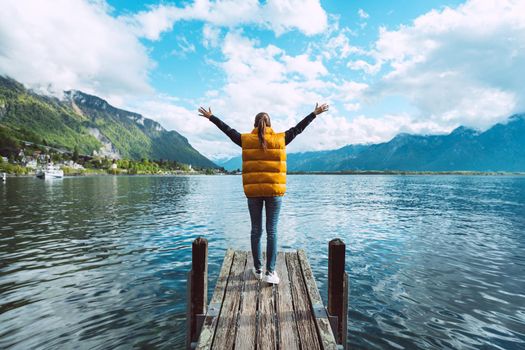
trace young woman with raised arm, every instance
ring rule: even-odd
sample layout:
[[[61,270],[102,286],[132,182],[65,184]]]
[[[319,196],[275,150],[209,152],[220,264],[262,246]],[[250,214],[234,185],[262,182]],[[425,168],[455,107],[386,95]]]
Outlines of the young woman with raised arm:
[[[211,109],[199,108],[199,115],[210,120],[236,144],[242,148],[242,176],[244,191],[247,198],[249,211],[251,219],[251,248],[254,264],[253,274],[259,279],[263,279],[262,268],[261,246],[262,226],[262,210],[264,205],[266,211],[267,257],[264,279],[267,283],[279,284],[279,278],[275,270],[275,264],[277,252],[277,224],[283,196],[286,190],[286,146],[298,135],[320,114],[328,110],[328,104],[316,105],[314,111],[307,116],[296,125],[285,132],[275,133],[271,127],[270,116],[264,112],[259,113],[255,116],[254,127],[251,132],[242,134],[231,128],[212,113]]]

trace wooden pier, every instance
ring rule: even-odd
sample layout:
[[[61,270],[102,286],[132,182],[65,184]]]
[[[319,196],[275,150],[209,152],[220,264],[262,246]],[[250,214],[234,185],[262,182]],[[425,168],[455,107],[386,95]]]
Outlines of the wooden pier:
[[[187,349],[304,349],[346,349],[348,298],[348,279],[345,269],[345,245],[339,238],[329,242],[328,300],[328,309],[324,306],[304,250],[292,252],[279,252],[276,261],[276,270],[280,278],[280,283],[276,285],[257,280],[252,273],[253,261],[250,252],[227,250],[211,301],[207,304],[207,240],[198,237],[192,244],[192,268],[188,273],[187,340],[186,345]]]

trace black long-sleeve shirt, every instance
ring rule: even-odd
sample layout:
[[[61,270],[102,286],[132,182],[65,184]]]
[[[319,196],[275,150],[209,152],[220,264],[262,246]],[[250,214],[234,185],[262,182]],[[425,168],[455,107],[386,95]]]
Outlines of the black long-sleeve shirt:
[[[312,112],[297,124],[296,126],[289,129],[285,132],[285,144],[287,145],[298,135],[315,119],[316,115]],[[241,134],[237,131],[230,127],[216,116],[212,115],[209,119],[211,121],[222,131],[236,144],[242,148]]]

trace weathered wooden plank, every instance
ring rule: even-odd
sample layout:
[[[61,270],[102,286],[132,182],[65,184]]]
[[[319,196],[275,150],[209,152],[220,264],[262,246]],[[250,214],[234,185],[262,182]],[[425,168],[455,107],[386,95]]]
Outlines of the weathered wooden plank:
[[[276,337],[275,312],[274,285],[263,282],[262,281],[260,284],[258,306],[258,317],[257,340],[257,350],[272,350],[277,349]],[[263,261],[265,261],[267,257],[265,253],[263,253]]]
[[[281,281],[277,286],[257,281],[252,273],[253,260],[249,252],[233,251],[229,249],[225,257],[217,283],[202,329],[197,349],[252,349],[256,347],[260,349],[336,349],[336,340],[329,324],[328,316],[324,307],[305,253],[301,250],[296,253],[278,253],[276,269]]]
[[[313,274],[305,253],[303,249],[297,252],[304,279],[312,310],[314,311],[315,321],[317,327],[320,343],[322,344],[322,348],[326,350],[336,350],[337,344],[329,322],[328,315],[322,301],[319,291],[315,282]]]
[[[315,323],[310,306],[310,302],[302,274],[297,253],[289,253],[285,253],[290,282],[292,298],[294,306],[295,316],[297,324],[298,333],[302,349],[321,349],[319,342]]]
[[[228,249],[225,255],[223,262],[210,303],[208,307],[207,312],[201,331],[198,342],[197,349],[211,349],[216,327],[218,322],[218,318],[224,297],[233,261],[234,253],[233,249]]]
[[[299,340],[297,332],[297,326],[294,313],[288,270],[286,264],[285,256],[283,252],[279,252],[277,257],[276,266],[276,270],[280,278],[280,282],[276,287],[276,306],[278,342],[280,349],[292,350],[299,349]]]
[[[241,298],[241,302],[238,326],[235,342],[235,349],[242,350],[255,348],[257,317],[257,305],[260,281],[256,279],[251,270],[253,266],[253,259],[250,253],[247,253],[247,261],[243,281],[243,288]]]
[[[225,297],[224,297],[214,338],[212,345],[212,349],[224,350],[233,349],[234,342],[236,337],[238,315],[240,303],[241,291],[243,284],[243,280],[247,257],[246,252],[236,251],[234,257],[226,290]]]
[[[343,284],[343,310],[345,310],[343,314],[343,318],[341,328],[344,332],[341,336],[341,341],[344,349],[346,350],[348,348],[347,339],[348,333],[347,329],[348,309],[349,282],[348,275],[345,271],[344,275]]]

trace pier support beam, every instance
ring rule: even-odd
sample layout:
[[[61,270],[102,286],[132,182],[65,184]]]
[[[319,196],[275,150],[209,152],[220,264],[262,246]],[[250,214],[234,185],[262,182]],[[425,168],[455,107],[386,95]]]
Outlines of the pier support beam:
[[[347,347],[347,326],[348,304],[348,276],[345,270],[345,244],[342,240],[337,238],[330,241],[329,246],[328,271],[328,311],[329,315],[337,317],[337,332],[334,332],[338,344],[342,345],[345,350]]]
[[[199,336],[203,318],[206,313],[207,302],[208,264],[208,242],[206,239],[199,237],[192,242],[192,269],[188,272],[187,295],[187,315],[186,348],[191,350],[193,344],[197,341]]]

